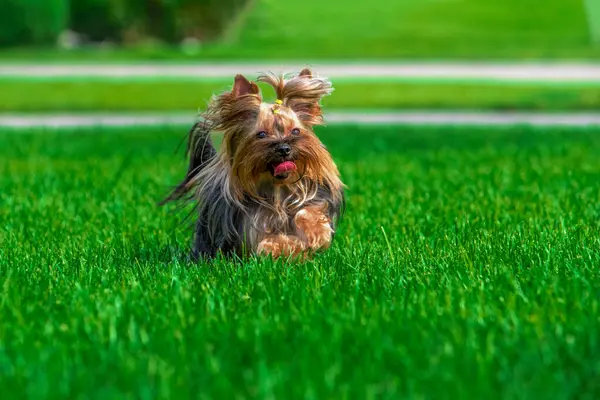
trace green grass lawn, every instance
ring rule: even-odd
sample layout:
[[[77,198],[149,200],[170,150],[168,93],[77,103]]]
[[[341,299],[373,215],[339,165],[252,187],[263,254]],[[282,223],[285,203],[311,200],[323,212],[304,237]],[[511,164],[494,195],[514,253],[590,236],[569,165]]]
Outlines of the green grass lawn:
[[[149,46],[114,50],[61,52],[45,49],[16,49],[3,52],[0,58],[51,59],[71,59],[87,62],[120,59],[231,59],[238,60],[261,59],[292,59],[305,61],[323,59],[391,59],[402,58],[425,59],[562,59],[580,58],[599,59],[600,45],[593,45],[588,29],[583,0],[462,0],[382,0],[375,4],[368,2],[336,0],[305,0],[300,4],[294,5],[284,1],[256,0],[250,9],[234,21],[229,29],[217,43],[205,43],[197,52],[185,53],[178,49]]]
[[[537,0],[384,0],[376,3],[338,0],[306,0],[292,11],[288,3],[274,0],[258,0],[243,23],[231,33],[231,44],[215,49],[216,54],[247,58],[261,57],[280,58],[312,57],[325,58],[395,58],[399,57],[422,58],[539,58],[600,56],[600,47],[594,47],[589,36],[583,0],[547,0],[541,3]]]
[[[180,216],[155,204],[183,174],[186,162],[176,149],[186,132],[166,127],[118,129],[0,131],[0,392],[5,398],[503,398],[544,399],[597,398],[600,393],[600,234],[600,130],[461,128],[360,128],[348,126],[318,130],[332,152],[349,187],[347,212],[331,250],[304,265],[253,259],[236,261],[218,260],[210,266],[189,264],[185,259],[191,234],[179,225]]]
[[[335,91],[333,95],[324,99],[324,105],[329,109],[472,109],[495,110],[587,110],[594,111],[600,109],[600,84],[546,84],[540,83],[514,84],[483,82],[399,81],[361,81],[335,80]],[[0,112],[27,112],[140,111],[192,111],[205,108],[210,95],[231,89],[231,80],[129,80],[125,81],[111,80],[78,79],[58,80],[11,79],[0,79]],[[266,99],[274,96],[272,89],[262,86]]]

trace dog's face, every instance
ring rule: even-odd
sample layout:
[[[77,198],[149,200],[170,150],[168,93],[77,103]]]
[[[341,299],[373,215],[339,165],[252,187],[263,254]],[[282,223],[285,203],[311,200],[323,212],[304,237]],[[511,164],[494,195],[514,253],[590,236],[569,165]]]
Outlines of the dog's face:
[[[304,177],[319,182],[326,180],[333,174],[337,174],[337,169],[325,147],[314,133],[313,126],[321,118],[319,102],[320,96],[313,98],[302,97],[303,93],[296,89],[296,97],[285,95],[283,82],[278,96],[284,97],[273,103],[263,103],[257,86],[238,75],[231,95],[240,102],[239,108],[244,108],[245,112],[224,136],[224,148],[231,165],[231,170],[237,184],[241,186],[243,192],[248,195],[257,196],[259,187],[298,184]],[[315,83],[304,70],[300,75],[291,80],[294,89]]]
[[[236,149],[232,162],[232,167],[238,177],[245,181],[251,181],[255,184],[270,181],[275,185],[286,184],[292,184],[304,176],[317,180],[324,173],[323,168],[327,167],[328,156],[325,152],[322,144],[311,128],[304,125],[292,110],[284,106],[263,103],[260,107],[259,115],[255,124],[245,129],[244,133],[235,137],[238,143],[232,143],[231,147]]]

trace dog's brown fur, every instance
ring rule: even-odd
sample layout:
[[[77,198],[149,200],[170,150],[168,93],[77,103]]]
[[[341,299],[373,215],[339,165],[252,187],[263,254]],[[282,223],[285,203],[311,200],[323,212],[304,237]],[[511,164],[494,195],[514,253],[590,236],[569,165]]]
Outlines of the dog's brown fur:
[[[199,217],[196,227],[194,255],[212,256],[219,251],[241,253],[269,254],[274,257],[308,255],[328,248],[332,241],[338,219],[343,211],[344,199],[343,184],[338,170],[329,153],[313,131],[313,127],[323,123],[320,100],[333,91],[329,79],[314,76],[310,70],[306,69],[290,79],[269,74],[260,76],[257,81],[270,84],[275,90],[279,101],[275,104],[264,103],[258,86],[241,75],[236,76],[232,90],[213,98],[203,116],[205,121],[195,125],[189,136],[188,149],[190,160],[187,175],[166,201],[185,199],[195,201],[198,206]],[[273,165],[292,160],[297,169],[282,176],[274,176]],[[211,144],[209,134],[214,131],[223,132],[223,143],[218,153]]]

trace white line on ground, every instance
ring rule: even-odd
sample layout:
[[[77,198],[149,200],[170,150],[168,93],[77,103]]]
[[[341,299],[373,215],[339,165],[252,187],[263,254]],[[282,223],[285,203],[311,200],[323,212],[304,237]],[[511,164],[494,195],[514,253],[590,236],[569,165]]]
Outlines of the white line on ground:
[[[494,81],[521,82],[600,82],[600,64],[568,63],[453,63],[316,63],[310,65],[318,74],[332,78],[417,79],[490,80]],[[70,78],[74,77],[125,78],[131,79],[140,77],[201,79],[206,78],[231,78],[236,74],[241,73],[253,78],[263,71],[272,71],[276,73],[299,71],[304,64],[264,62],[266,63],[230,63],[224,64],[216,63],[176,65],[172,64],[145,64],[121,65],[117,64],[85,65],[47,64],[22,64],[8,63],[0,64],[0,77],[55,77]]]
[[[600,113],[536,113],[512,112],[508,113],[486,112],[448,112],[426,111],[404,112],[346,112],[330,112],[326,114],[326,124],[331,125],[349,124],[368,125],[456,125],[501,126],[528,125],[537,126],[562,126],[573,127],[600,126]],[[197,119],[196,115],[184,113],[160,114],[141,113],[137,114],[36,114],[0,114],[0,127],[22,128],[43,127],[52,127],[56,128],[110,126],[114,127],[135,126],[173,125],[180,126],[191,126]]]

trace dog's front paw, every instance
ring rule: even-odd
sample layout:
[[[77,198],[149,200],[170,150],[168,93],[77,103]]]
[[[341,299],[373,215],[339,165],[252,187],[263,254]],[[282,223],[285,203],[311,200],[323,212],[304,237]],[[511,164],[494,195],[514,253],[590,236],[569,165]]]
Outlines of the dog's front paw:
[[[270,255],[274,258],[300,255],[305,250],[305,246],[302,240],[295,236],[279,234],[280,235],[271,235],[267,236],[258,244],[257,251],[258,255]]]
[[[299,234],[304,240],[309,248],[313,250],[326,249],[330,246],[332,240],[333,230],[331,227],[329,218],[325,215],[321,209],[317,208],[308,208],[308,207],[301,210],[295,215],[294,220]]]

